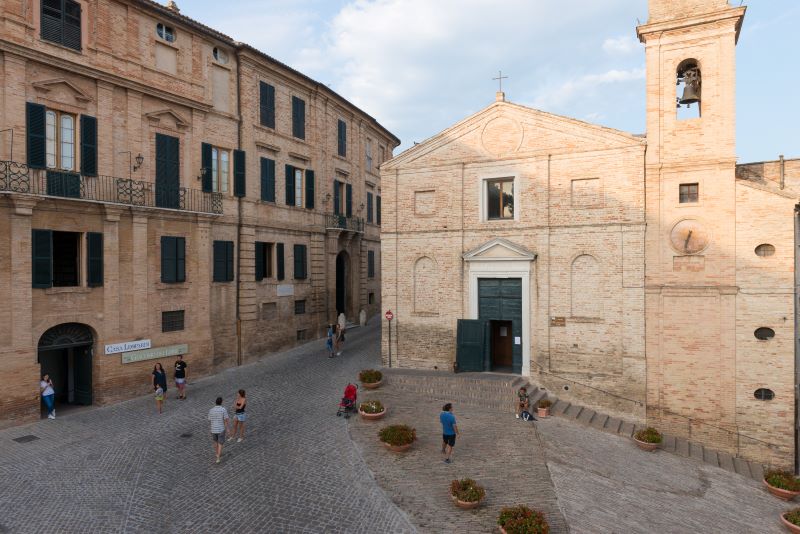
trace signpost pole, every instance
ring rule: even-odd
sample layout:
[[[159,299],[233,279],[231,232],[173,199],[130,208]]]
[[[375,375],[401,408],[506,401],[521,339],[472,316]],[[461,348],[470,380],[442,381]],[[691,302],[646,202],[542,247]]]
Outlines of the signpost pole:
[[[385,314],[385,318],[387,319],[388,323],[388,358],[389,368],[393,367],[392,366],[391,347],[391,323],[394,316],[392,310],[388,310]]]

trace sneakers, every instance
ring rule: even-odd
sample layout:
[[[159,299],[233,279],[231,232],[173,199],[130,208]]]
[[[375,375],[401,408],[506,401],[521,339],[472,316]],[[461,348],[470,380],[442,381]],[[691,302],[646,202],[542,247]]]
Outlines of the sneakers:
[[[518,414],[516,414],[516,418],[519,419],[520,417],[520,415]]]
[[[237,443],[241,443],[243,440],[242,438],[238,438],[237,441]]]
[[[219,464],[221,460],[220,457],[216,457],[216,461],[215,463]]]
[[[451,463],[451,460],[449,458],[445,458],[447,459],[444,459],[444,463],[449,464]]]
[[[233,436],[229,436],[226,441],[229,442],[233,440],[234,438]]]
[[[55,415],[52,413],[51,413],[47,415],[48,419],[55,419]]]

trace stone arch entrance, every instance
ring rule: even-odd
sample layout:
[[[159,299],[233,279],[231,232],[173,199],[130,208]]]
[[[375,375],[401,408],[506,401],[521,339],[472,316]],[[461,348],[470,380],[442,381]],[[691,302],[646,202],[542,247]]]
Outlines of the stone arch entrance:
[[[344,313],[346,316],[350,316],[351,308],[350,304],[351,296],[350,292],[351,282],[351,278],[350,255],[345,251],[340,251],[336,258],[336,314]]]
[[[94,338],[91,328],[83,324],[75,323],[63,323],[49,329],[40,337],[38,345],[38,361],[41,375],[49,374],[54,383],[55,395],[56,404],[68,404],[91,405],[93,400],[92,371],[92,361]]]

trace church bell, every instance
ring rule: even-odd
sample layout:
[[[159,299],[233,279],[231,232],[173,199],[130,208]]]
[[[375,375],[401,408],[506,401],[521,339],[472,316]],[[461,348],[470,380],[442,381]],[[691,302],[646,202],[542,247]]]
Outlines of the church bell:
[[[700,78],[699,69],[695,68],[690,68],[683,72],[683,81],[685,82],[683,95],[679,100],[679,104],[683,104],[687,105],[701,101]]]

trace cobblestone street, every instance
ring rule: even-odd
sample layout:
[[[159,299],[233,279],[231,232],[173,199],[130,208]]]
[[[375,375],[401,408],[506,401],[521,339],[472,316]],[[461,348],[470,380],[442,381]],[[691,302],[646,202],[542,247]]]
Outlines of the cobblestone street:
[[[439,451],[441,430],[437,420],[441,402],[403,393],[388,383],[375,391],[359,390],[359,399],[380,398],[390,411],[382,423],[335,417],[336,407],[346,382],[354,380],[359,369],[378,366],[378,329],[374,326],[350,330],[343,357],[326,359],[323,341],[315,341],[263,361],[190,383],[187,402],[177,402],[171,388],[164,415],[157,415],[150,395],[109,407],[86,410],[0,432],[0,532],[420,532],[492,532],[500,507],[523,503],[545,512],[553,533],[722,532],[781,532],[777,514],[788,507],[767,494],[757,482],[698,462],[661,451],[652,455],[636,450],[629,441],[553,417],[535,425],[518,421],[511,414],[455,404],[460,431],[452,465],[443,464]],[[223,395],[229,408],[237,388],[247,389],[249,422],[245,442],[226,444],[221,465],[215,465],[206,417],[216,395]],[[487,488],[485,505],[474,511],[457,510],[448,497],[449,480],[472,476]],[[377,442],[377,430],[388,422],[405,422],[417,428],[419,439],[410,452],[397,455],[386,450]],[[40,438],[23,444],[12,440],[29,434]]]

